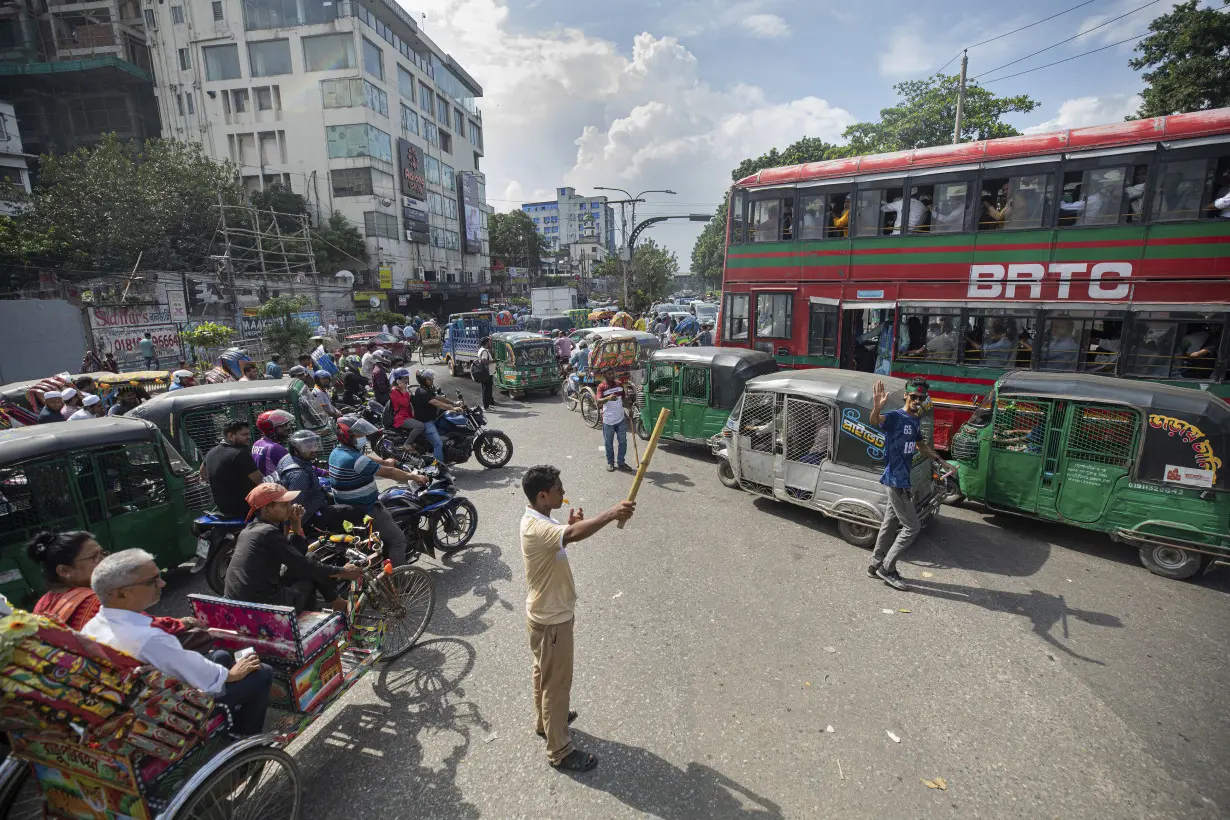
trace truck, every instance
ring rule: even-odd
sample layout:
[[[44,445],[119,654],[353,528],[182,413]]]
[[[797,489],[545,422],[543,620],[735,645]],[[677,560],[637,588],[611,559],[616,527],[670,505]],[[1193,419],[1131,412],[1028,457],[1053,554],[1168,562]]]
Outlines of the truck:
[[[480,340],[492,333],[494,325],[494,313],[490,310],[476,311],[452,314],[445,325],[442,352],[448,371],[455,376],[465,376],[469,371],[469,364],[477,358]]]
[[[531,315],[538,317],[564,316],[568,311],[579,307],[576,288],[571,286],[531,288]]]

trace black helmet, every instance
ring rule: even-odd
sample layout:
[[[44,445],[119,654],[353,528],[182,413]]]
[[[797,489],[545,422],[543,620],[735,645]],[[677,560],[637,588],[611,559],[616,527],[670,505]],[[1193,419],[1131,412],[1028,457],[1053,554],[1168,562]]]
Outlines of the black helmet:
[[[419,385],[426,386],[425,382],[429,380],[434,381],[436,373],[432,369],[428,368],[417,371],[416,378]]]

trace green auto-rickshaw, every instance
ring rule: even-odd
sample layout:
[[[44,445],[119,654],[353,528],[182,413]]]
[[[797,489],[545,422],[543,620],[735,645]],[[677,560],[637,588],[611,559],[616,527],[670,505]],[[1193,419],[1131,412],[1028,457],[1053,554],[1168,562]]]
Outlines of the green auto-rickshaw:
[[[544,390],[554,394],[559,393],[561,381],[554,343],[551,339],[531,332],[503,332],[490,335],[495,366],[493,375],[495,387],[514,397],[536,390]]]
[[[671,347],[653,352],[649,357],[646,388],[643,392],[644,402],[636,432],[647,440],[662,408],[672,411],[663,432],[664,438],[702,444],[722,430],[749,379],[778,371],[777,362],[771,354],[760,351],[736,348],[702,347]]]
[[[128,412],[127,417],[141,418],[153,422],[174,444],[193,467],[199,467],[209,450],[224,440],[223,429],[229,423],[240,420],[247,421],[253,430],[253,439],[257,439],[256,418],[267,410],[282,409],[294,414],[297,429],[311,429],[322,437],[322,458],[326,458],[337,441],[328,420],[311,398],[310,390],[301,379],[272,379],[246,382],[230,382],[192,387],[164,393]]]
[[[1019,371],[1001,377],[986,400],[953,438],[951,453],[958,468],[961,493],[991,508],[1106,532],[1112,539],[1138,546],[1140,561],[1152,572],[1169,578],[1186,579],[1230,556],[1230,477],[1222,462],[1230,448],[1230,406],[1220,398],[1199,390],[1092,375]]]
[[[22,427],[0,431],[0,592],[15,604],[30,606],[46,585],[39,566],[27,558],[26,543],[39,531],[87,530],[94,534],[103,547],[112,551],[136,547],[150,551],[161,566],[176,566],[194,556],[197,542],[191,522],[214,504],[208,486],[152,423],[125,416]]]

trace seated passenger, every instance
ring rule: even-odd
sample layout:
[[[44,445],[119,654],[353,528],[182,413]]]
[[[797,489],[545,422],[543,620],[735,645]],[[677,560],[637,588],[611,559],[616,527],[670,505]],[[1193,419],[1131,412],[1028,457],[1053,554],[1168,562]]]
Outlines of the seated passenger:
[[[1180,340],[1178,351],[1182,365],[1181,372],[1185,378],[1207,379],[1211,376],[1220,342],[1220,333],[1218,329],[1208,324],[1196,325],[1198,326]]]
[[[155,627],[143,610],[157,603],[165,584],[151,554],[139,549],[128,549],[102,559],[94,571],[91,584],[102,604],[100,611],[81,630],[86,636],[126,653],[163,673],[209,694],[220,704],[225,704],[231,710],[233,731],[241,735],[253,735],[262,732],[274,671],[254,653],[237,661],[226,651],[216,650],[207,658],[181,647],[175,639]]]
[[[832,229],[833,228],[832,236],[848,237],[851,211],[851,196],[846,196],[841,214],[833,219]]]
[[[1052,320],[1050,330],[1050,337],[1043,346],[1041,363],[1043,369],[1066,371],[1073,371],[1077,369],[1080,350],[1080,346],[1074,335],[1075,326],[1071,319],[1060,318]]]
[[[27,547],[28,557],[41,568],[48,589],[34,605],[33,612],[56,620],[79,632],[100,610],[101,602],[89,585],[96,566],[107,555],[92,533],[85,531],[69,531],[60,533],[44,532],[37,534]],[[151,620],[153,626],[171,635],[178,635],[197,625],[194,619],[179,619],[167,617],[156,617]]]
[[[224,597],[235,600],[295,607],[296,611],[313,610],[318,591],[335,611],[344,611],[346,604],[334,579],[359,580],[363,571],[351,564],[341,568],[326,564],[307,555],[307,544],[302,527],[304,508],[290,503],[300,495],[274,483],[263,483],[248,493],[247,502],[257,515],[238,536],[233,557],[227,570]],[[283,530],[287,524],[291,530],[289,535]]]

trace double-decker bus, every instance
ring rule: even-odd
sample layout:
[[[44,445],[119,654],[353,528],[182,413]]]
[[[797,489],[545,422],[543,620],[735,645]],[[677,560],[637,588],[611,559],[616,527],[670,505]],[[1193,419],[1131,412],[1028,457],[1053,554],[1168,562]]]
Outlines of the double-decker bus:
[[[924,376],[932,384],[937,444],[941,449],[998,377],[1012,369],[1075,371],[1185,385],[1227,397],[1230,303],[1230,108],[1108,125],[766,169],[737,182],[730,196],[720,335],[722,345],[772,352],[783,367],[842,367],[903,377]]]

